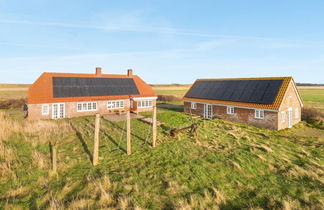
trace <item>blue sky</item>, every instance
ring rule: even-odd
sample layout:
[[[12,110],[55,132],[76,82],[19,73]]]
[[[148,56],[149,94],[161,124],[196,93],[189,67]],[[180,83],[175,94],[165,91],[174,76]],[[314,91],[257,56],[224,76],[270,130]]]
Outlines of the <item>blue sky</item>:
[[[93,73],[96,66],[102,66],[104,73],[124,74],[128,68],[134,69],[134,73],[139,75],[149,83],[191,83],[197,78],[253,77],[258,76],[293,76],[297,82],[324,83],[324,0],[318,0],[211,0],[199,1],[165,0],[93,1],[77,0],[34,1],[0,0],[0,83],[32,83],[43,72],[70,72]]]

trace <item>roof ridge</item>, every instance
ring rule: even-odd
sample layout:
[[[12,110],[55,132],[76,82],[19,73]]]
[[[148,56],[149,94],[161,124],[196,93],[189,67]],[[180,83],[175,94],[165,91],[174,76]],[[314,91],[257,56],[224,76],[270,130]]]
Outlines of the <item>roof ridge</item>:
[[[234,78],[211,78],[207,79],[209,78],[196,79],[196,81],[211,80],[255,80],[272,79],[290,79],[293,77],[291,76],[285,76],[281,77],[250,77]]]
[[[70,75],[68,74],[79,75],[93,75],[91,76],[95,75],[94,76],[97,74],[93,73],[73,73],[57,72],[43,72],[43,74],[63,74]],[[124,76],[129,77],[128,75],[124,74],[101,74],[101,76],[103,75],[107,75],[120,76]],[[132,75],[135,76],[137,75]]]

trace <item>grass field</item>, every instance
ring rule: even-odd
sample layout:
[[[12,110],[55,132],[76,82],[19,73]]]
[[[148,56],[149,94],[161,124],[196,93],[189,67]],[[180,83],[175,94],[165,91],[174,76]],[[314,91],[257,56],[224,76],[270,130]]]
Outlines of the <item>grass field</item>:
[[[0,110],[0,209],[29,209],[91,209],[106,208],[129,209],[235,209],[243,208],[254,209],[321,209],[324,205],[324,131],[304,122],[288,130],[278,131],[268,130],[217,119],[207,121],[200,119],[194,119],[199,125],[197,136],[191,136],[185,132],[172,139],[168,134],[169,130],[175,127],[180,128],[191,124],[191,118],[179,110],[159,108],[157,118],[166,124],[158,128],[158,147],[153,149],[150,145],[151,138],[148,125],[136,119],[132,119],[132,145],[133,153],[130,157],[126,155],[125,126],[124,122],[113,123],[102,119],[102,129],[100,133],[100,165],[92,167],[91,163],[93,144],[94,117],[87,117],[50,121],[42,121],[30,122],[24,119],[21,112],[14,112],[10,110]],[[321,89],[300,89],[306,104],[323,106]],[[153,86],[158,94],[182,96],[189,86]],[[58,173],[54,174],[49,170],[51,157],[49,143],[54,141],[57,145],[58,153]],[[121,150],[114,152],[108,152],[116,147],[120,141]],[[8,97],[17,98],[21,94],[10,93]],[[27,88],[25,87],[0,87],[6,92],[5,88]],[[143,146],[148,135],[149,142]],[[146,117],[151,113],[144,113]]]
[[[149,129],[148,125],[136,119],[132,120],[133,155],[127,156],[124,151],[126,147],[124,137],[121,145],[122,150],[111,153],[110,150],[116,147],[113,141],[117,143],[124,132],[124,122],[112,123],[102,119],[102,126],[100,148],[100,165],[96,167],[90,166],[93,148],[93,137],[94,117],[87,117],[54,121],[26,122],[19,112],[8,116],[0,115],[0,206],[10,209],[15,207],[32,208],[50,208],[54,209],[67,208],[113,208],[126,209],[130,208],[169,209],[212,208],[220,207],[225,209],[242,208],[307,208],[318,209],[323,206],[324,188],[323,146],[324,132],[301,123],[295,128],[278,132],[220,120],[205,121],[196,119],[200,126],[196,137],[183,133],[175,138],[168,137],[169,128],[188,126],[191,122],[190,117],[180,112],[159,108],[157,118],[166,124],[158,129],[158,147],[153,149],[149,144],[140,146],[145,140]],[[49,173],[50,154],[48,142],[57,138],[58,156],[58,175]]]
[[[0,100],[11,99],[24,98],[28,97],[27,96],[28,87],[31,85],[19,84],[0,84]]]
[[[179,97],[183,97],[186,92],[187,92],[190,87],[190,85],[155,85],[154,84],[153,89],[156,93],[156,94],[161,95],[173,95]]]

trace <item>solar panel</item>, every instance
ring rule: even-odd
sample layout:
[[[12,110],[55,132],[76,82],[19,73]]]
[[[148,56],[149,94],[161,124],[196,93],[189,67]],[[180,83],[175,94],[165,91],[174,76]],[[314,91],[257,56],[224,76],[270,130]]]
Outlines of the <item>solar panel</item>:
[[[77,77],[53,77],[53,95],[55,98],[66,97],[73,97],[96,96],[103,96],[124,95],[135,95],[140,94],[138,90],[133,79],[131,78],[99,78]]]
[[[185,97],[191,98],[195,98],[215,100],[219,100],[241,102],[253,103],[266,104],[272,104],[274,101],[279,91],[282,84],[283,80],[279,79],[273,80],[267,80],[207,80],[197,81]]]

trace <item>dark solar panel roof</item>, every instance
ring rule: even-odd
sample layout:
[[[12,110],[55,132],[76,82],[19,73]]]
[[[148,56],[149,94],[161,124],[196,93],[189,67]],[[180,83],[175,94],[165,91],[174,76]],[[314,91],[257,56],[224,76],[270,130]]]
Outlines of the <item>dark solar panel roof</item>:
[[[185,97],[192,98],[206,99],[213,100],[222,100],[227,101],[242,102],[264,104],[273,104],[274,101],[279,91],[283,81],[282,79],[278,79],[274,80],[207,80],[197,81]]]
[[[131,78],[106,78],[68,77],[53,77],[53,95],[55,98],[64,97],[73,97],[96,96],[104,96],[125,95],[135,95],[140,94],[138,90],[133,79]]]

